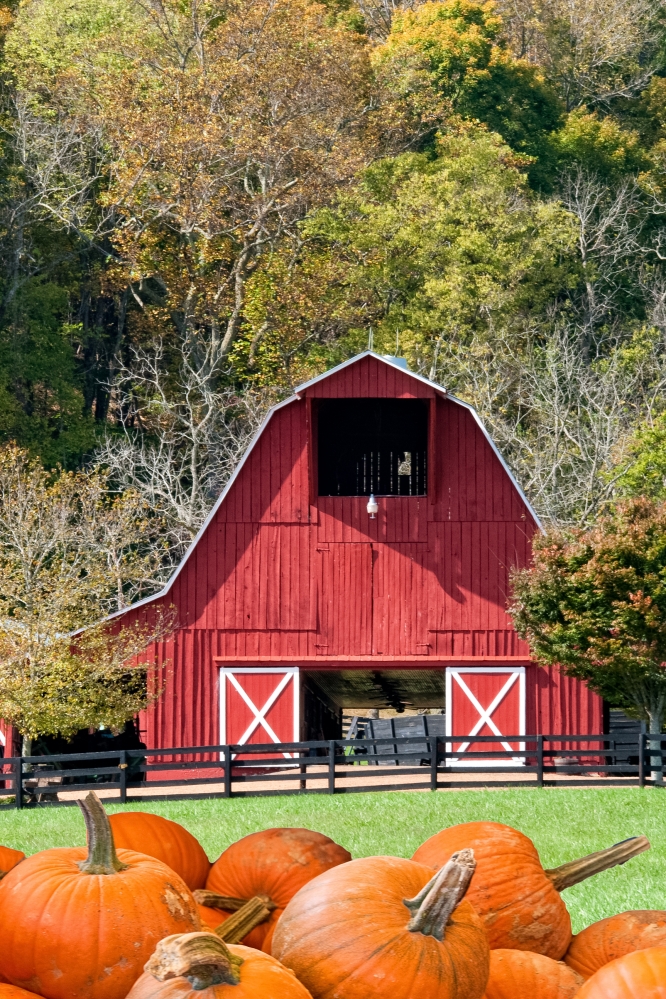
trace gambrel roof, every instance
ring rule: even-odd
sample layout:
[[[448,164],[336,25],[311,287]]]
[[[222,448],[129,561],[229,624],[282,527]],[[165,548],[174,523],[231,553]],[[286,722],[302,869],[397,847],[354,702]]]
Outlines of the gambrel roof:
[[[258,441],[277,412],[301,400],[306,391],[370,357],[393,368],[399,368],[401,374],[411,378],[466,410],[470,413],[537,526],[541,528],[539,519],[509,467],[491,437],[475,409],[469,404],[448,393],[445,388],[408,369],[403,359],[379,354],[368,350],[351,358],[298,386],[290,397],[272,407],[268,412],[231,477],[220,494],[201,527],[182,559],[163,588],[127,607],[108,616],[105,620],[111,620],[157,600],[166,597],[219,510],[250,457]]]

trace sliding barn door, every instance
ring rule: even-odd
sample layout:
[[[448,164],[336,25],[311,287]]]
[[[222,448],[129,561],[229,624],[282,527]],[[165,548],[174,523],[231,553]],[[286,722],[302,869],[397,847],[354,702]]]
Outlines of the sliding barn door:
[[[511,754],[525,749],[524,741],[503,738],[503,736],[525,736],[525,668],[472,668],[452,667],[446,669],[446,725],[447,737],[453,737],[447,746],[447,752],[455,753],[452,762],[462,766],[522,765],[523,760]],[[470,757],[467,753],[503,753],[502,757],[484,759],[480,756]],[[497,742],[476,742],[474,736],[497,736]]]
[[[220,670],[220,744],[243,745],[261,745],[271,743],[288,743],[300,740],[300,715],[299,668],[224,668]]]

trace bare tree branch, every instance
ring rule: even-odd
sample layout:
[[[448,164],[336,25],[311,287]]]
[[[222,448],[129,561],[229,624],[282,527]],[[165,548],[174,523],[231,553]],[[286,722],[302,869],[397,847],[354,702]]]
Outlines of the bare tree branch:
[[[168,370],[165,345],[160,342],[152,353],[134,349],[130,366],[120,364],[114,389],[120,433],[109,434],[96,455],[96,462],[107,469],[121,488],[133,490],[165,524],[167,551],[161,578],[170,571],[199,529],[215,499],[228,480],[274,398],[271,393],[248,390],[240,394],[231,389],[218,387],[222,357],[220,343],[191,338],[176,348],[177,374],[175,378]]]

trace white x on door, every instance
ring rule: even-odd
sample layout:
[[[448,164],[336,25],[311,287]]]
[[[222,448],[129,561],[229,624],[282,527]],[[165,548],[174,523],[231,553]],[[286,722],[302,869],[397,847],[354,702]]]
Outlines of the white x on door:
[[[220,670],[220,744],[243,745],[260,745],[270,743],[286,743],[298,741],[300,736],[299,668],[258,668],[224,668]],[[290,758],[292,754],[284,753],[285,757]],[[253,759],[261,758],[252,754]]]
[[[490,766],[523,765],[525,760],[512,754],[525,750],[525,743],[521,741],[509,741],[501,736],[520,736],[525,734],[525,667],[499,668],[464,668],[452,667],[446,670],[446,735],[458,738],[447,744],[447,751],[457,754],[450,762],[462,766]],[[507,757],[485,758],[464,756],[471,752],[505,752]],[[498,742],[477,742],[474,736],[498,736]]]

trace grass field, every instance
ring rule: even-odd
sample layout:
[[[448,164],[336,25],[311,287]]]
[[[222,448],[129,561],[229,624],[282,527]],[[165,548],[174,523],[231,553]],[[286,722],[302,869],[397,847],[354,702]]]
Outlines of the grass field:
[[[564,892],[576,932],[593,920],[627,909],[666,909],[666,798],[662,790],[648,789],[533,789],[431,793],[378,793],[331,797],[315,796],[167,802],[125,806],[152,811],[182,823],[196,835],[212,860],[233,841],[251,832],[271,826],[303,826],[326,833],[357,857],[375,854],[391,854],[409,857],[423,840],[445,826],[467,821],[492,820],[515,826],[535,841],[545,867],[551,867],[643,832],[650,839],[653,849],[623,866]],[[47,808],[0,813],[0,843],[32,853],[48,847],[85,843],[83,820],[77,807]]]

